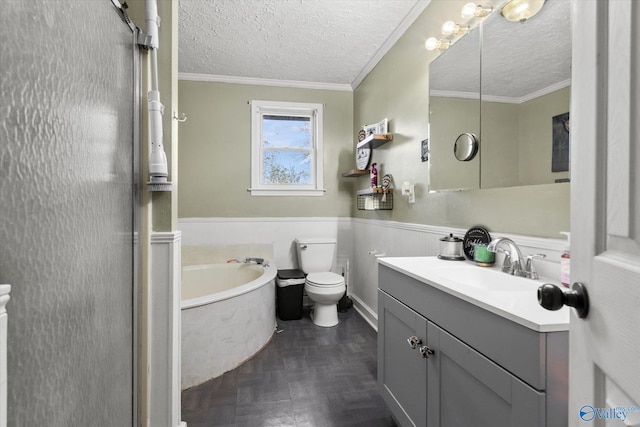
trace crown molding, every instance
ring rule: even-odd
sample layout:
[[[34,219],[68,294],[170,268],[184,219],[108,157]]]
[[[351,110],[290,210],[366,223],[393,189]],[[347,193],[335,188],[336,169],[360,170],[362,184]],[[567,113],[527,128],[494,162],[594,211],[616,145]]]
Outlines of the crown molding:
[[[344,91],[352,92],[352,86],[348,84],[340,84],[317,82],[311,82],[287,80],[269,79],[245,77],[217,75],[190,73],[178,73],[178,80],[189,81],[216,82],[223,83],[266,86],[323,90]]]

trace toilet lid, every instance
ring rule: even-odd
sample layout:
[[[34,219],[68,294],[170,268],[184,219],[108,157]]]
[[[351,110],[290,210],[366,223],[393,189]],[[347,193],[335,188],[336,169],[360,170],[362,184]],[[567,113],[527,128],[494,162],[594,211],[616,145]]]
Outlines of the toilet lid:
[[[306,280],[309,284],[317,286],[338,286],[344,284],[344,279],[341,275],[331,272],[319,272],[317,273],[311,273],[307,275]]]

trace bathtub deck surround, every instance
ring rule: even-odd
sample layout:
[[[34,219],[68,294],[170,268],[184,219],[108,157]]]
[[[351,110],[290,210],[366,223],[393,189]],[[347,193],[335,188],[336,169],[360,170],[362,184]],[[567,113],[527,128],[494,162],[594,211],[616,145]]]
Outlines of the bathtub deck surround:
[[[340,323],[337,328],[324,328],[313,325],[306,310],[303,319],[278,323],[282,332],[275,335],[263,351],[239,367],[215,379],[182,392],[182,419],[186,421],[189,427],[242,426],[275,425],[280,426],[336,426],[397,427],[376,388],[376,354],[377,334],[357,312],[350,310],[344,313],[339,313]]]
[[[243,363],[262,350],[272,337],[276,327],[275,310],[275,278],[277,269],[274,265],[266,266],[253,263],[226,263],[229,258],[247,258],[247,254],[255,255],[266,260],[273,260],[272,245],[235,245],[231,247],[213,246],[183,247],[181,319],[182,342],[181,355],[181,389],[185,389],[219,376]]]

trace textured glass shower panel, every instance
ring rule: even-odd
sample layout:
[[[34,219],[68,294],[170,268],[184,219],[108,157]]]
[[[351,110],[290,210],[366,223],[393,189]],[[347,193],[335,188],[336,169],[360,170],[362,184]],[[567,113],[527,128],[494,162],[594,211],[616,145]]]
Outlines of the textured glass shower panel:
[[[133,293],[132,204],[133,109],[133,36],[108,0],[76,1],[0,0],[0,220],[0,283],[10,283],[8,368],[9,394],[9,426],[130,426],[133,418]]]

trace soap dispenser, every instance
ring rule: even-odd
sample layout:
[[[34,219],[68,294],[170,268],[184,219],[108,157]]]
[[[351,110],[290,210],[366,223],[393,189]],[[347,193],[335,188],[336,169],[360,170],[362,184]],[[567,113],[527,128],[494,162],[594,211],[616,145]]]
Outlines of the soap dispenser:
[[[562,256],[561,254],[560,269],[560,281],[565,287],[569,288],[571,283],[570,278],[570,232],[559,232],[567,237],[567,241]]]

